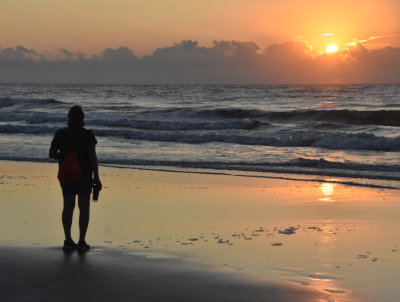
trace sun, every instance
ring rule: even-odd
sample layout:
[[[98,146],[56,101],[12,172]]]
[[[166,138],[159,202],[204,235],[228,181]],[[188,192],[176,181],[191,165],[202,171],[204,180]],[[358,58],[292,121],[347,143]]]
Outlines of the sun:
[[[332,44],[328,46],[325,51],[327,53],[331,53],[336,52],[340,49],[339,48],[337,45],[333,44]]]

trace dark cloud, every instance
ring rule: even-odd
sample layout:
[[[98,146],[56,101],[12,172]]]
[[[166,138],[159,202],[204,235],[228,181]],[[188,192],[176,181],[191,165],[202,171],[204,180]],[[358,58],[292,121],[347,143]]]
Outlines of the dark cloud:
[[[30,59],[33,57],[37,57],[39,55],[36,51],[32,49],[28,49],[22,46],[17,46],[14,48],[5,48],[1,50],[0,51],[0,57],[2,57],[9,60],[13,60]]]
[[[134,52],[126,47],[121,47],[117,49],[108,48],[102,51],[99,58],[104,61],[110,63],[129,63],[139,58],[135,56]]]
[[[70,51],[66,49],[60,49],[62,48],[58,49],[61,53],[68,57],[72,57],[74,55],[73,52]]]
[[[156,49],[151,55],[139,57],[129,48],[121,47],[116,49],[108,48],[96,55],[75,54],[66,49],[58,49],[65,56],[57,59],[50,59],[32,49],[21,46],[0,49],[0,82],[46,82],[69,83],[245,83],[271,84],[318,83],[400,83],[400,48],[390,47],[371,50],[360,44],[333,54],[315,54],[306,42],[288,42],[271,45],[265,49],[252,42],[224,41],[215,41],[211,47],[200,46],[196,41],[188,40],[169,46]]]

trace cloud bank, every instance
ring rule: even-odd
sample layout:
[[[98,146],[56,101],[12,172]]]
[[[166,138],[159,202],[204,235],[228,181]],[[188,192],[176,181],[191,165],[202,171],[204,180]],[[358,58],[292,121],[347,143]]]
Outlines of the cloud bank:
[[[225,84],[302,84],[325,83],[400,83],[400,47],[386,47],[378,49],[367,49],[360,43],[333,54],[314,53],[306,42],[287,42],[263,48],[253,42],[223,41],[215,41],[211,47],[200,46],[196,41],[188,40],[169,46],[156,49],[151,55],[139,57],[130,49],[125,47],[104,49],[101,53],[90,56],[80,53],[74,53],[67,49],[58,49],[57,56],[50,57],[22,46],[0,49],[0,83],[87,83],[134,84],[152,83],[179,84],[207,83]]]

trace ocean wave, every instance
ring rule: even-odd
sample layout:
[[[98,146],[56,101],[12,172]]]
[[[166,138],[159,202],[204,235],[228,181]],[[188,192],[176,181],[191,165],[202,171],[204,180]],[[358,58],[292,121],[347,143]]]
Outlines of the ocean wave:
[[[3,124],[1,125],[0,126],[0,133],[5,134],[35,134],[39,135],[44,134],[53,134],[56,132],[55,131],[54,127],[44,126],[34,126],[30,125],[26,126],[17,125],[9,124]]]
[[[254,173],[274,173],[304,175],[314,175],[345,178],[377,180],[400,182],[400,165],[374,165],[351,162],[336,162],[323,159],[307,159],[299,157],[298,159],[278,163],[260,162],[228,162],[212,161],[158,160],[131,158],[117,158],[103,154],[100,165],[114,165],[132,168],[143,166],[159,169],[170,167],[191,169],[195,169],[200,173],[197,169],[210,170],[240,171]],[[35,157],[31,154],[21,155],[4,155],[0,155],[0,160],[28,161],[37,162],[54,162],[38,153]],[[336,181],[340,183],[341,179]],[[344,184],[347,181],[343,180]]]
[[[116,137],[131,140],[170,142],[186,143],[190,144],[219,143],[226,143],[244,145],[275,146],[276,147],[309,147],[339,150],[357,150],[386,151],[393,152],[400,151],[400,136],[394,137],[389,137],[379,136],[369,133],[353,133],[310,131],[292,131],[288,132],[272,131],[255,131],[251,133],[245,130],[232,130],[182,131],[154,131],[134,129],[114,129],[98,128],[93,130],[97,136],[110,137]],[[9,134],[54,134],[55,130],[53,126],[41,125],[26,125],[0,124],[0,133]]]
[[[346,161],[348,162],[337,162],[326,160],[322,158],[316,159],[309,159],[301,157],[295,159],[283,164],[283,165],[301,167],[321,168],[334,169],[342,169],[360,171],[376,171],[395,172],[400,173],[400,165],[381,165],[365,164],[352,162]],[[397,178],[400,180],[400,174]]]
[[[276,120],[280,121],[285,120],[309,120],[313,121],[336,122],[359,125],[372,125],[395,126],[400,126],[400,110],[386,110],[370,111],[348,110],[294,110],[296,111],[282,112],[277,112],[269,113],[268,116],[271,120]]]
[[[214,130],[237,129],[242,129],[246,130],[255,129],[262,125],[260,121],[249,119],[244,119],[237,121],[219,121],[219,122],[203,120],[183,120],[179,121],[173,120],[146,120],[127,118],[121,118],[119,119],[112,119],[108,120],[104,119],[91,119],[87,121],[92,125],[129,128],[146,130],[173,131],[196,130]]]
[[[202,130],[225,129],[255,129],[262,125],[289,123],[295,124],[306,123],[310,124],[320,123],[326,126],[330,125],[335,129],[339,125],[370,125],[400,127],[400,110],[322,110],[312,109],[306,110],[272,111],[250,108],[229,108],[199,109],[191,107],[160,107],[150,108],[124,102],[123,104],[104,104],[99,107],[95,117],[88,115],[93,126],[127,127],[140,129],[159,130]],[[20,110],[22,106],[35,106],[45,109],[45,105],[58,105],[67,103],[54,99],[22,98],[16,98],[8,97],[0,97],[0,109],[8,107],[7,111],[11,112],[15,116],[19,116],[22,121],[27,121],[31,124],[45,122],[60,122],[59,115],[55,118],[49,114],[45,115],[38,113],[36,120],[33,111],[26,119]]]
[[[400,136],[394,137],[383,137],[368,133],[351,134],[345,133],[337,133],[313,131],[298,131],[285,134],[277,133],[237,133],[240,131],[230,131],[225,133],[208,131],[192,131],[176,132],[164,131],[163,133],[152,131],[120,130],[98,129],[94,132],[101,136],[114,136],[136,140],[174,142],[197,144],[209,143],[213,142],[226,143],[245,145],[254,145],[284,147],[314,147],[339,150],[362,150],[385,151],[400,151]]]
[[[268,116],[268,113],[261,110],[253,109],[247,109],[234,108],[230,109],[216,109],[211,113],[215,113],[218,117],[219,116],[226,118],[248,118],[257,117]],[[206,112],[211,112],[209,111],[203,111]]]
[[[332,122],[359,125],[371,125],[394,126],[400,126],[400,110],[379,110],[375,111],[363,110],[365,111],[357,110],[299,110],[287,111],[273,112],[254,109],[227,108],[227,109],[204,110],[198,114],[203,115],[213,115],[228,119],[247,118],[265,118],[267,121],[282,122],[317,121],[326,122]]]
[[[53,113],[51,114],[40,112],[25,112],[22,110],[18,110],[13,112],[8,112],[5,114],[0,115],[0,122],[9,122],[22,123],[35,124],[56,123],[66,123],[67,119],[66,114],[58,114]]]
[[[183,119],[179,121],[175,120],[150,120],[130,118],[114,118],[109,116],[101,119],[95,118],[90,118],[85,122],[94,127],[108,127],[117,129],[122,128],[146,130],[169,131],[203,130],[222,130],[233,129],[251,130],[256,129],[262,125],[266,126],[270,125],[256,120],[248,119],[229,121],[188,120]],[[0,118],[0,122],[18,122],[27,123],[33,125],[38,124],[53,123],[60,124],[66,122],[66,114],[53,114],[30,112],[26,113],[22,112],[14,112],[13,114],[1,115]]]
[[[296,159],[283,162],[251,162],[237,161],[233,162],[225,161],[189,161],[157,160],[135,159],[116,159],[113,157],[106,157],[104,162],[108,163],[134,165],[171,166],[177,166],[191,168],[225,169],[229,170],[232,169],[257,172],[261,172],[282,171],[284,167],[286,172],[294,168],[300,168],[305,172],[304,168],[308,168],[308,171],[326,170],[335,171],[346,170],[346,174],[358,174],[364,172],[372,177],[375,172],[378,178],[384,177],[386,179],[400,180],[400,165],[383,165],[365,164],[347,161],[348,162],[338,162],[326,160],[322,158],[316,159],[308,159],[300,157]]]
[[[4,97],[0,97],[0,108],[9,107],[16,105],[38,105],[40,106],[50,104],[64,104],[64,102],[54,99],[49,98],[49,99],[28,98],[20,98]]]

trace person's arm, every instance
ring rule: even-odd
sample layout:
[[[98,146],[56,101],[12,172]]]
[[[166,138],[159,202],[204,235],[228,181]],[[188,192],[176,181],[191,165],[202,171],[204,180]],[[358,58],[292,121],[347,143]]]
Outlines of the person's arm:
[[[50,147],[49,152],[49,156],[50,158],[58,160],[61,159],[60,140],[60,131],[58,130],[55,134]]]
[[[97,187],[98,185],[99,187],[100,191],[102,187],[98,171],[98,165],[96,153],[95,148],[95,144],[90,144],[89,147],[89,160],[93,171],[94,181]]]
[[[50,147],[49,152],[49,157],[53,159],[57,159],[56,160],[60,159],[60,154],[58,148],[56,147],[52,144]]]

